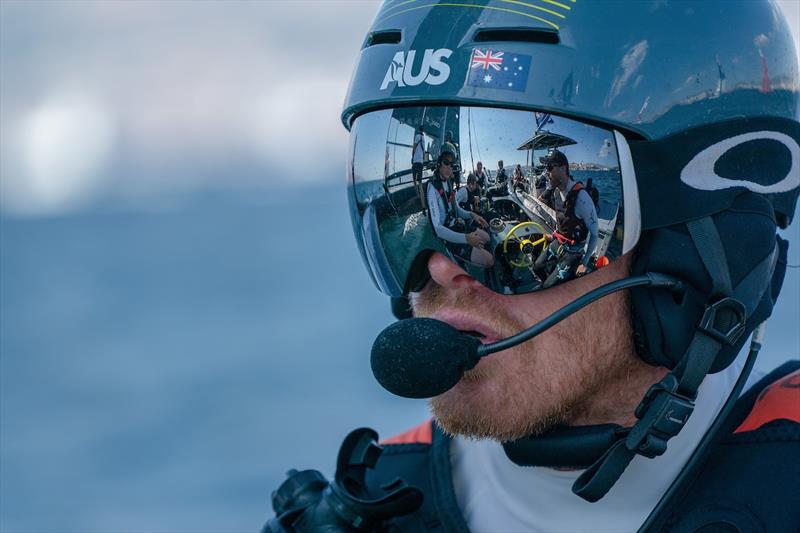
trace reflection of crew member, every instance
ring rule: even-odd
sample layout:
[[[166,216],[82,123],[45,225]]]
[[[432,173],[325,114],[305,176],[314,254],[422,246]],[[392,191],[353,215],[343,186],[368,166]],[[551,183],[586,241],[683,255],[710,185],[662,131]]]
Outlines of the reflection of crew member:
[[[425,150],[425,138],[423,126],[420,126],[417,131],[414,137],[412,151],[412,178],[424,210],[426,204],[423,192],[422,182],[423,166]]]
[[[476,177],[477,181],[478,192],[481,196],[486,190],[487,177],[481,161],[476,162],[476,169],[474,173]]]
[[[473,221],[483,227],[487,227],[487,223],[480,215],[462,209],[455,200],[452,181],[454,174],[452,166],[456,163],[455,153],[444,151],[439,157],[433,179],[429,181],[427,188],[427,200],[430,218],[436,235],[445,241],[445,245],[452,254],[460,258],[482,267],[491,267],[494,262],[493,255],[482,247],[490,240],[487,232],[481,229],[476,229],[470,233],[458,232],[459,219]]]
[[[507,176],[503,161],[499,159],[498,164],[498,169],[495,178],[495,185],[487,191],[487,197],[490,198],[498,196],[503,196],[507,195]]]
[[[455,154],[459,154],[458,145],[454,139],[453,132],[448,130],[445,134],[445,138],[444,143],[442,147],[442,153],[449,152]]]
[[[557,212],[557,222],[556,235],[545,250],[537,257],[534,267],[545,288],[585,272],[596,246],[598,235],[598,222],[595,207],[588,193],[580,182],[575,182],[570,175],[568,160],[562,152],[555,150],[552,154],[539,160],[547,166],[549,174],[549,186],[540,199]],[[546,267],[552,264],[552,270]]]
[[[514,171],[512,178],[512,183],[515,190],[525,190],[525,179],[520,164],[517,164]]]
[[[467,180],[467,185],[458,189],[455,196],[457,204],[463,209],[475,213],[480,213],[480,207],[479,203],[480,199],[477,184],[477,179],[475,173],[469,173]]]
[[[501,184],[505,185],[507,181],[507,176],[503,161],[499,159],[498,163],[498,168],[495,179],[495,184]]]
[[[588,193],[594,204],[595,208],[599,208],[599,190],[593,186],[593,178],[587,178],[586,191]]]

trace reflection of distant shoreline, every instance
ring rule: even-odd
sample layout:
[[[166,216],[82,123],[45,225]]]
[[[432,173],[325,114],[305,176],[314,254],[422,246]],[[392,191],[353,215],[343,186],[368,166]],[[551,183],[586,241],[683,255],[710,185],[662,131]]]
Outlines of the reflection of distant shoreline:
[[[614,166],[610,167],[597,164],[593,163],[571,163],[569,166],[570,170],[598,171],[619,171],[619,166]]]

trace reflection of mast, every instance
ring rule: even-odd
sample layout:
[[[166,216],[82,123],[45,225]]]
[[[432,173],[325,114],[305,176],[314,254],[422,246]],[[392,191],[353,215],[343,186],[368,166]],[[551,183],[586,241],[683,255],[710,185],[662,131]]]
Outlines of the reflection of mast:
[[[387,134],[386,132],[387,144],[385,157],[384,168],[384,173],[385,171],[384,180],[387,181],[390,174],[390,166],[389,141],[391,133],[392,120],[389,120],[387,126]]]
[[[483,159],[480,150],[480,144],[477,138],[477,132],[476,128],[474,133],[475,137],[475,150],[477,154],[479,161],[481,161],[485,164],[486,163]],[[468,115],[469,119],[468,126],[470,129],[470,140],[472,135],[471,116],[471,108],[469,108]],[[470,146],[470,150],[472,150],[472,146]],[[474,164],[473,167],[474,169]]]
[[[473,154],[472,137],[471,114],[471,107],[468,107],[468,129],[469,149],[470,153],[471,169],[475,169]]]

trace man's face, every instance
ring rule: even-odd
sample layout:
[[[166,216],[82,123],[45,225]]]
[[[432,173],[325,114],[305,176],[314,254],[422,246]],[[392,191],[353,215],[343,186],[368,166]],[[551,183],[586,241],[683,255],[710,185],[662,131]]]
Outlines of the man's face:
[[[480,162],[478,162],[476,166],[478,172],[480,173],[482,170],[482,163]]]
[[[431,407],[441,427],[449,433],[491,438],[502,441],[542,432],[557,423],[580,424],[605,407],[593,397],[601,387],[611,385],[635,360],[626,293],[618,292],[590,305],[533,339],[515,347],[483,358],[454,388],[431,400]],[[415,317],[432,317],[446,322],[460,330],[480,333],[483,343],[495,342],[533,325],[581,295],[600,285],[626,276],[629,269],[629,255],[592,274],[540,292],[511,296],[500,295],[483,286],[442,254],[435,253],[428,262],[431,279],[421,292],[411,294]],[[625,382],[618,386],[624,390]]]
[[[476,190],[477,186],[478,185],[474,182],[469,182],[467,185],[467,187],[470,192],[474,192]]]
[[[563,190],[566,185],[567,181],[566,165],[562,165],[558,166],[548,166],[550,183],[555,187]]]
[[[442,159],[439,169],[439,172],[441,177],[446,180],[452,178],[453,174],[452,166],[455,162],[455,158],[447,157],[447,156]]]
[[[503,161],[498,161],[498,168],[503,168]]]

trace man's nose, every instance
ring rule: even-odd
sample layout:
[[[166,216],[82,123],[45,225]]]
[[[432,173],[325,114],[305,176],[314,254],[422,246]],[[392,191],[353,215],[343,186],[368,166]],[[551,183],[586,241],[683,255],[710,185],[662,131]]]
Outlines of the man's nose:
[[[431,278],[439,285],[445,288],[454,289],[463,289],[481,287],[481,284],[455,263],[444,255],[438,252],[434,252],[430,257],[428,263],[428,267]]]

